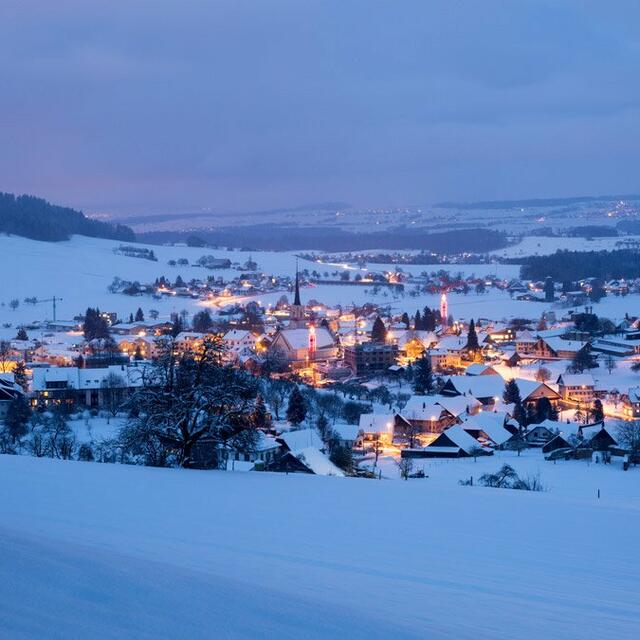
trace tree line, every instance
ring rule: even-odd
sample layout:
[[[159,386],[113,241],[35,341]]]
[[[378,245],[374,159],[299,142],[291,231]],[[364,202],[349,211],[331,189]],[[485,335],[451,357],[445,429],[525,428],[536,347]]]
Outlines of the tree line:
[[[135,236],[131,228],[120,224],[112,224],[87,218],[82,212],[66,207],[51,204],[43,199],[27,195],[16,196],[12,194],[0,192],[0,232],[24,237],[36,240],[51,241],[61,241],[69,239],[71,235],[76,234],[100,238],[129,241],[135,241]]]

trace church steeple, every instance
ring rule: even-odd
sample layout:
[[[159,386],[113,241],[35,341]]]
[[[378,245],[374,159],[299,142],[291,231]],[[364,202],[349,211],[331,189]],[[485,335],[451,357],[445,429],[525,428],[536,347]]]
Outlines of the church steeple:
[[[298,263],[298,259],[296,259],[296,266],[295,287],[294,302],[292,303],[296,306],[302,306],[301,303],[299,287],[299,278]]]
[[[290,319],[289,328],[299,328],[305,326],[305,315],[304,306],[302,305],[300,296],[299,279],[298,261],[296,258],[296,273],[295,282],[294,299],[293,303],[290,307]]]

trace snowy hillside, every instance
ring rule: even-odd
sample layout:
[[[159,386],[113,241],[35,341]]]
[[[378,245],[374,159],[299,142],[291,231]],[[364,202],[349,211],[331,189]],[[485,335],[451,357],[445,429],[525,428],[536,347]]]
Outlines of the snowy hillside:
[[[509,640],[541,638],[624,639],[636,637],[640,622],[640,602],[637,598],[639,495],[618,501],[456,486],[432,488],[429,480],[405,482],[343,479],[308,476],[179,471],[0,456],[0,500],[3,515],[0,527],[0,637],[16,639],[56,638],[440,638]],[[618,473],[624,482],[633,474]]]

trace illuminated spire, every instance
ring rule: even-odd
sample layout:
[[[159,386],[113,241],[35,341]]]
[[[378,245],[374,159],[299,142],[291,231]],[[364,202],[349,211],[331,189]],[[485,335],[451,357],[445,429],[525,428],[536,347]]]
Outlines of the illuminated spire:
[[[446,292],[443,292],[441,297],[440,306],[441,324],[443,328],[446,328],[448,323],[448,303],[447,299]]]

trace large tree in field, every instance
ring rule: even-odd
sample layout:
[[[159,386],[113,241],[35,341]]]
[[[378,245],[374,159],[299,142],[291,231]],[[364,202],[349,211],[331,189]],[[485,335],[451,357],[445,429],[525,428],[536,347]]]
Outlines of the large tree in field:
[[[155,362],[143,369],[143,387],[133,394],[128,404],[132,417],[121,433],[122,442],[133,452],[143,453],[150,464],[164,464],[175,455],[175,463],[186,468],[193,465],[193,448],[205,437],[222,447],[237,436],[246,450],[251,448],[251,437],[257,438],[257,432],[252,427],[251,415],[257,393],[257,384],[252,377],[223,364],[224,347],[220,336],[206,336],[196,351],[178,354],[173,341],[166,341],[163,354]],[[246,432],[247,438],[239,437]]]
[[[431,394],[434,390],[435,382],[432,370],[430,356],[426,354],[417,359],[413,366],[413,389],[415,393],[420,395]]]

